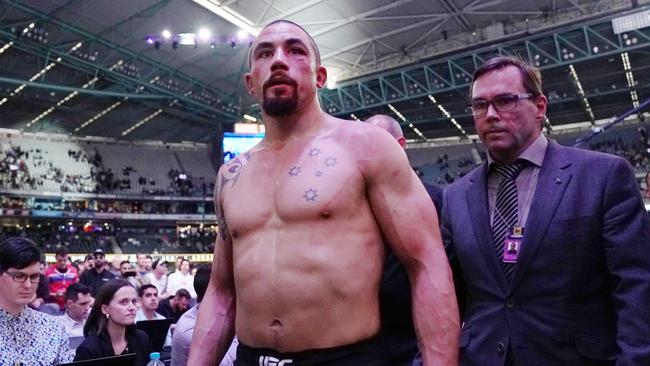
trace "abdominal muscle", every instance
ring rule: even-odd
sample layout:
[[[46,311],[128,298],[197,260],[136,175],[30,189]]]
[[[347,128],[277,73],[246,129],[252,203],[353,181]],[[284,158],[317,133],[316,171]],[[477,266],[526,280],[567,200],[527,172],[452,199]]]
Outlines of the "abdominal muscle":
[[[240,341],[251,347],[270,348],[280,352],[294,352],[352,344],[374,336],[379,331],[378,286],[384,254],[380,235],[373,222],[364,222],[372,216],[361,215],[341,221],[337,220],[326,222],[302,222],[289,225],[269,223],[266,228],[247,235],[243,235],[233,240],[233,268],[235,279],[237,302],[236,331]]]

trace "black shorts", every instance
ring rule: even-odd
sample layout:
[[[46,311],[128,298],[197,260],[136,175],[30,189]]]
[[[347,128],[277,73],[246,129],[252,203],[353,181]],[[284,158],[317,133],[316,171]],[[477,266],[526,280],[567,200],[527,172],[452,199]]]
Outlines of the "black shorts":
[[[240,342],[238,346],[235,366],[362,366],[382,366],[384,362],[381,356],[381,352],[379,342],[377,338],[372,338],[354,344],[330,348],[309,350],[290,353],[280,353],[270,349],[249,347]]]

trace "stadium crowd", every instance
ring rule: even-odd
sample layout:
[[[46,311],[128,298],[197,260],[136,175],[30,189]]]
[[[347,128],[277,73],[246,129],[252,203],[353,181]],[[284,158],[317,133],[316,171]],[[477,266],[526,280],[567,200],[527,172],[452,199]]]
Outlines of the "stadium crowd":
[[[214,183],[189,173],[171,170],[166,177],[147,177],[141,175],[137,177],[138,169],[129,165],[125,165],[120,169],[121,173],[114,172],[112,168],[105,166],[104,159],[98,150],[87,152],[81,149],[69,149],[66,156],[72,161],[86,164],[89,168],[88,174],[77,174],[68,171],[69,167],[64,162],[50,158],[39,148],[27,148],[12,144],[4,151],[0,151],[0,188],[19,190],[33,190],[42,189],[47,181],[54,182],[62,193],[72,193],[117,194],[132,193],[132,186],[131,175],[136,176],[140,190],[139,194],[154,196],[198,196],[210,194],[214,188]],[[30,172],[30,166],[38,169],[39,173]]]
[[[180,256],[174,265],[178,270],[168,273],[169,262],[138,252],[135,264],[116,256],[111,262],[106,261],[104,250],[97,249],[87,256],[85,262],[73,263],[65,249],[56,250],[54,263],[44,263],[42,253],[33,241],[20,237],[2,238],[0,245],[0,272],[3,282],[0,287],[0,365],[25,364],[54,364],[114,355],[110,345],[116,345],[116,329],[121,329],[123,347],[119,354],[130,348],[137,353],[137,365],[145,365],[151,351],[160,352],[163,360],[172,359],[171,365],[185,365],[197,308],[206,290],[210,275],[210,266],[197,266]],[[156,321],[164,328],[139,326],[140,321],[146,325],[148,321]],[[232,358],[220,365],[231,365],[235,354],[231,352]],[[158,344],[153,340],[160,336],[164,341]],[[126,311],[122,301],[128,298]],[[15,318],[19,325],[10,322]],[[10,331],[14,335],[6,338]]]

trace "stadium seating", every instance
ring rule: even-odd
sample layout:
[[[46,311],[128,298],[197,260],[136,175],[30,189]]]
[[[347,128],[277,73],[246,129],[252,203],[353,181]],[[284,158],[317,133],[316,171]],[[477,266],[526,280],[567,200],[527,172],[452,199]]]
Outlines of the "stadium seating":
[[[154,144],[134,144],[125,142],[84,140],[56,134],[6,133],[0,138],[1,160],[6,162],[7,168],[0,171],[0,188],[55,193],[110,193],[122,195],[202,196],[204,191],[211,196],[215,173],[206,154],[205,146],[192,144],[177,147],[177,151],[171,146],[160,143]],[[24,163],[24,169],[18,172],[22,176],[35,179],[32,184],[26,179],[11,179],[9,165]],[[25,153],[19,158],[8,155],[15,148]]]

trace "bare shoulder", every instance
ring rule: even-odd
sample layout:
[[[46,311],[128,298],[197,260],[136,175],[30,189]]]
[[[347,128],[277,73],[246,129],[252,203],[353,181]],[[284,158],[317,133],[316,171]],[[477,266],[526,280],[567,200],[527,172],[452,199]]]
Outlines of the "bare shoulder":
[[[259,147],[259,143],[247,151],[238,155],[233,159],[221,165],[217,174],[216,179],[215,188],[213,196],[215,207],[218,211],[221,204],[222,196],[225,189],[233,187],[239,179],[244,168],[255,154]]]
[[[238,155],[234,158],[221,166],[217,175],[217,184],[215,188],[220,190],[214,193],[220,193],[228,185],[232,186],[236,183],[244,168],[256,153],[259,148],[259,143],[245,152]]]
[[[338,141],[342,144],[351,149],[357,154],[365,152],[366,153],[370,152],[374,154],[381,154],[401,151],[400,145],[396,144],[395,140],[389,133],[382,129],[364,122],[345,120],[331,117],[331,122],[334,126],[333,133]]]

